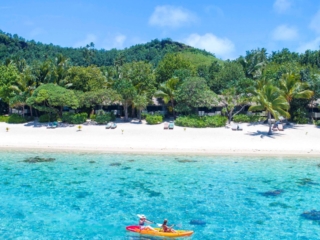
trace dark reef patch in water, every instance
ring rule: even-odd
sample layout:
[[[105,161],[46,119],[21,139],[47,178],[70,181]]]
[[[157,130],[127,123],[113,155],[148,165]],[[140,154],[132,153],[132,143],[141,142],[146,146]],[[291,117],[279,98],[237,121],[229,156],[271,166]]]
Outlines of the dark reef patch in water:
[[[285,209],[290,208],[291,208],[291,207],[284,203],[277,202],[273,202],[269,204],[269,207],[280,207]]]
[[[130,167],[125,167],[121,168],[121,170],[128,170],[132,168]]]
[[[297,183],[302,186],[309,185],[319,185],[319,183],[313,182],[312,179],[308,178],[302,178],[304,179],[299,179],[299,181]]]
[[[34,163],[47,162],[51,162],[55,161],[55,158],[42,158],[38,156],[34,156],[36,157],[31,157],[27,158],[21,162]]]
[[[115,162],[117,163],[112,163],[108,165],[112,166],[121,166],[121,163]]]
[[[89,161],[89,163],[91,163],[92,164],[97,162],[94,161]]]
[[[178,162],[183,163],[193,163],[198,161],[194,160],[182,159],[184,160],[177,160]]]
[[[266,197],[275,197],[280,195],[285,191],[281,190],[270,190],[272,191],[268,191],[260,194]]]
[[[143,169],[139,168],[137,169],[135,170],[137,171],[145,171]]]
[[[136,160],[130,159],[132,160],[128,160],[128,162],[134,162]]]
[[[320,211],[314,210],[310,210],[312,211],[308,211],[301,214],[302,217],[306,219],[316,221],[320,221]]]
[[[82,192],[77,192],[76,194],[76,198],[84,198],[93,194],[85,191]]]
[[[198,225],[203,226],[207,224],[206,221],[199,219],[192,219],[194,220],[190,220],[189,224],[194,225]]]
[[[87,182],[85,181],[72,181],[64,184],[66,185],[70,185],[77,184],[75,185],[79,184],[82,184]]]
[[[158,197],[162,195],[162,193],[158,192],[148,189],[146,191],[149,195],[147,196],[152,197]]]

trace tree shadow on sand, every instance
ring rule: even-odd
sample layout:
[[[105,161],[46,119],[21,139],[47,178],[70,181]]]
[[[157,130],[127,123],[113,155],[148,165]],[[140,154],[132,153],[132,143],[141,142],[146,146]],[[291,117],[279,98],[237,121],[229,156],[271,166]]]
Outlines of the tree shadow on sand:
[[[265,137],[274,139],[281,136],[284,135],[281,131],[281,133],[277,131],[278,132],[272,132],[272,135],[268,134],[268,130],[266,131],[262,131],[258,130],[255,132],[247,132],[246,135],[252,136],[254,137],[267,138]]]

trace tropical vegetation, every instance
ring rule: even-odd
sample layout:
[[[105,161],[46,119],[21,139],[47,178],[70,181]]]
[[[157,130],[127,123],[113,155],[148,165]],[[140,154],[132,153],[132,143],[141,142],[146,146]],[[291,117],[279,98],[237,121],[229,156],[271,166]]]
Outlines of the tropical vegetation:
[[[20,108],[23,119],[26,111],[32,116],[40,117],[40,121],[52,121],[56,119],[76,124],[83,123],[89,116],[98,123],[104,123],[113,119],[113,115],[95,114],[97,110],[108,106],[122,104],[125,122],[131,117],[146,118],[150,124],[161,122],[159,115],[147,115],[142,111],[157,98],[162,99],[166,107],[167,115],[176,118],[177,125],[195,127],[216,127],[231,121],[251,121],[255,118],[248,118],[241,115],[250,105],[249,111],[267,111],[268,119],[284,117],[300,123],[309,122],[307,107],[310,102],[315,103],[320,96],[320,50],[314,51],[308,50],[304,53],[299,54],[286,49],[268,54],[265,48],[247,51],[245,55],[233,60],[224,61],[216,58],[214,54],[172,41],[171,39],[155,40],[145,44],[139,44],[123,50],[96,50],[93,43],[79,48],[66,48],[26,40],[18,36],[0,32],[0,115],[8,113],[10,108]],[[207,117],[196,117],[200,108],[210,109],[216,106],[221,107],[221,116]],[[72,109],[72,113],[63,112],[65,107]]]

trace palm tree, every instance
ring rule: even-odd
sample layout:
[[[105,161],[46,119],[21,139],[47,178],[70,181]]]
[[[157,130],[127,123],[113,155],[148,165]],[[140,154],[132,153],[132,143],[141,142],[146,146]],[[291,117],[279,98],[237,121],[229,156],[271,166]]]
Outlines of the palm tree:
[[[274,116],[275,119],[279,119],[280,115],[288,118],[291,116],[288,112],[289,108],[289,104],[285,97],[284,96],[282,91],[278,88],[274,86],[270,83],[266,84],[260,89],[255,90],[255,94],[252,99],[252,102],[254,102],[258,105],[251,106],[248,111],[267,111],[268,115],[269,130],[268,134],[270,135],[272,134],[271,127],[271,116]]]
[[[170,100],[173,114],[173,116],[175,116],[174,107],[174,101],[178,84],[179,83],[179,79],[174,77],[165,82],[160,85],[159,90],[156,91],[154,95],[156,97],[162,98],[166,105]]]
[[[139,113],[139,122],[141,122],[141,111],[146,108],[148,104],[148,100],[146,95],[137,95],[133,101],[134,106],[138,109]]]
[[[35,77],[32,73],[32,71],[29,66],[27,66],[20,75],[19,79],[15,84],[11,86],[11,88],[15,94],[15,96],[10,99],[9,105],[12,107],[22,107],[23,109],[23,117],[25,111],[24,111],[26,104],[27,106],[26,102],[27,98],[31,96],[35,88],[35,80],[34,82]],[[32,109],[31,105],[30,107],[29,105],[30,109],[31,116],[33,116]]]
[[[314,95],[314,91],[308,90],[309,86],[309,84],[300,80],[300,76],[296,74],[292,73],[286,73],[288,74],[283,74],[281,79],[280,80],[279,84],[280,88],[284,94],[284,96],[290,105],[291,102],[294,98],[299,99],[309,99]]]

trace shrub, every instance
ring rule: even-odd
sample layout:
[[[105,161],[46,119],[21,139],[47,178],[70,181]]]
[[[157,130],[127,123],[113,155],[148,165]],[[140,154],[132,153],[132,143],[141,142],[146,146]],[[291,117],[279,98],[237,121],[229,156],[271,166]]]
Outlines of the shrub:
[[[62,121],[67,123],[76,124],[81,124],[85,122],[87,118],[87,113],[83,112],[85,113],[80,113],[76,114],[74,113],[64,112],[62,115]]]
[[[148,113],[141,113],[141,119],[146,119],[146,118],[148,115]]]
[[[26,118],[18,114],[13,114],[9,116],[7,122],[8,123],[24,123],[29,121],[30,120],[32,119],[30,118]]]
[[[193,115],[191,116],[185,116],[179,117],[175,120],[175,124],[178,126],[187,127],[201,128],[210,127],[220,127],[225,126],[226,122],[227,122],[227,118],[223,116],[217,116],[219,115],[213,116],[207,116],[201,117]]]
[[[250,122],[250,117],[248,115],[242,114],[237,114],[239,115],[235,115],[233,118],[233,121],[236,122]]]
[[[107,122],[114,121],[116,118],[114,114],[112,113],[105,113],[103,114],[97,115],[95,119],[95,120],[98,124],[102,124]]]
[[[302,124],[307,124],[309,121],[309,117],[308,119],[307,113],[304,109],[300,109],[300,108],[296,110],[293,115],[293,120],[295,123]]]
[[[227,121],[227,117],[222,116],[218,115],[214,116],[206,116],[205,119],[204,119],[207,125],[207,127],[220,127],[225,126]]]
[[[251,123],[256,122],[262,121],[266,120],[266,117],[264,116],[255,115],[251,115],[249,116],[250,120]]]
[[[318,120],[314,123],[318,126],[320,126],[320,120]]]
[[[163,120],[163,116],[161,115],[147,115],[146,118],[146,122],[151,125],[158,124],[162,122]]]
[[[72,117],[71,123],[74,124],[81,124],[85,122],[86,122],[86,121],[88,114],[84,112],[85,113],[82,113],[74,114]]]
[[[0,116],[0,122],[8,122],[8,120],[9,116]]]
[[[72,119],[72,117],[74,114],[75,113],[63,112],[62,115],[62,122],[71,123]]]
[[[94,121],[96,119],[96,115],[94,114],[90,114],[90,119]]]
[[[39,122],[43,123],[45,122],[56,121],[57,119],[57,115],[55,114],[51,114],[51,117],[50,114],[44,114],[39,117]]]

